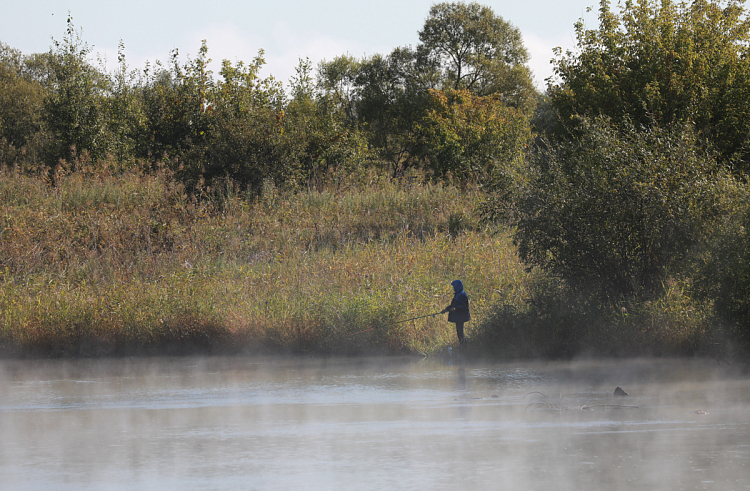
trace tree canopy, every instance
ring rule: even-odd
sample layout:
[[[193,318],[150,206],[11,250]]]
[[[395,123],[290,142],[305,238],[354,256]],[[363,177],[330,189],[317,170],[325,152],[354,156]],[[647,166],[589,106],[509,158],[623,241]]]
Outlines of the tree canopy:
[[[739,166],[742,170],[748,166],[748,137],[750,133],[750,106],[746,103],[750,94],[750,26],[742,1],[696,0],[689,3],[676,3],[669,0],[628,0],[615,12],[609,0],[601,0],[599,10],[599,27],[587,30],[582,21],[576,24],[577,50],[563,53],[558,47],[554,63],[555,79],[549,81],[548,90],[551,105],[558,113],[563,124],[569,126],[573,115],[606,115],[616,122],[630,120],[637,126],[668,125],[686,123],[694,125],[700,138],[718,150],[724,161],[740,158]]]
[[[499,94],[511,105],[528,110],[535,94],[531,80],[531,74],[527,66],[528,53],[523,43],[520,30],[493,12],[492,8],[475,3],[460,3],[441,3],[433,5],[422,29],[419,33],[421,44],[418,48],[425,51],[437,60],[442,80],[442,88],[466,89],[479,95]]]
[[[320,64],[320,88],[341,112],[342,117],[351,125],[361,127],[372,145],[397,173],[406,167],[423,167],[438,175],[485,176],[497,167],[516,163],[529,136],[529,120],[535,107],[537,96],[527,64],[528,56],[518,29],[493,12],[491,8],[474,3],[455,2],[434,4],[419,34],[421,43],[415,47],[399,47],[387,55],[376,55],[358,60],[347,55]]]

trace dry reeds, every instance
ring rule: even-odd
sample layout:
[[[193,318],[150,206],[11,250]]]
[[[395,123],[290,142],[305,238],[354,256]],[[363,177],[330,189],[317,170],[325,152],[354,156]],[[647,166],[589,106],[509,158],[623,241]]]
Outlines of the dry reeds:
[[[29,176],[7,169],[0,172],[0,340],[6,354],[89,356],[112,354],[209,351],[275,350],[318,353],[427,352],[454,341],[453,327],[440,317],[400,324],[395,321],[442,309],[451,300],[450,280],[463,278],[477,314],[487,307],[499,291],[519,290],[524,274],[508,235],[484,233],[472,218],[478,192],[430,183],[416,177],[401,182],[376,178],[296,193],[284,192],[267,185],[259,198],[246,196],[231,186],[189,193],[164,170],[115,173],[80,169],[76,173],[59,171],[53,176]]]

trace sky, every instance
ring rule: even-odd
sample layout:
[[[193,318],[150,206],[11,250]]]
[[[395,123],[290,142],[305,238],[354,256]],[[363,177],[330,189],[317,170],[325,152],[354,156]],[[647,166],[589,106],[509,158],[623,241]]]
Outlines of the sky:
[[[418,45],[418,32],[422,27],[434,0],[373,0],[368,2],[289,0],[260,1],[250,0],[175,1],[171,0],[0,0],[0,41],[27,54],[49,51],[53,41],[64,39],[68,14],[94,53],[107,60],[108,66],[115,67],[119,42],[124,44],[127,65],[131,68],[144,68],[146,62],[167,61],[172,50],[178,48],[181,60],[196,56],[202,40],[206,40],[213,69],[217,72],[222,60],[251,62],[262,48],[267,64],[260,74],[286,82],[293,75],[300,59],[309,58],[313,64],[345,54],[358,57],[389,53],[397,46]],[[550,60],[557,45],[565,50],[575,48],[574,23],[582,17],[589,28],[597,27],[597,0],[486,0],[480,4],[491,7],[495,13],[519,28],[530,56],[529,66],[539,89],[544,90],[544,80],[552,74]],[[587,7],[594,7],[588,14]]]

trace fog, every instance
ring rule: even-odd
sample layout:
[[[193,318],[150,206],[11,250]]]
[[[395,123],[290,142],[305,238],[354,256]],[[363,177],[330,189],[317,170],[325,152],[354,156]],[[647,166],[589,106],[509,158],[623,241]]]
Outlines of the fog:
[[[750,382],[738,371],[711,361],[648,360],[494,364],[447,358],[421,360],[412,358],[316,359],[230,357],[224,358],[188,357],[102,360],[0,361],[0,481],[5,489],[114,489],[332,489],[522,489],[527,490],[745,489],[750,487]],[[630,395],[616,398],[613,391],[619,385]]]

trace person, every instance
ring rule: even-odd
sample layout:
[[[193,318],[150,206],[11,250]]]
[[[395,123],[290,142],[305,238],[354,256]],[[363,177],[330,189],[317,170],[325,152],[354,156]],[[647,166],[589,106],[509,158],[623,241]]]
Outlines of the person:
[[[471,319],[470,314],[469,301],[467,293],[464,290],[463,284],[461,280],[454,280],[451,284],[454,290],[454,296],[450,305],[445,308],[441,313],[448,313],[448,321],[456,324],[456,331],[460,346],[466,346],[466,339],[464,333],[464,323]]]

